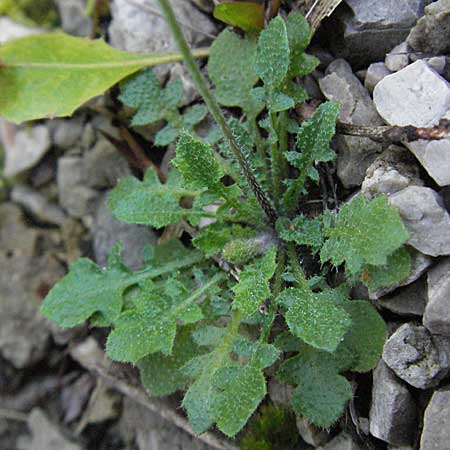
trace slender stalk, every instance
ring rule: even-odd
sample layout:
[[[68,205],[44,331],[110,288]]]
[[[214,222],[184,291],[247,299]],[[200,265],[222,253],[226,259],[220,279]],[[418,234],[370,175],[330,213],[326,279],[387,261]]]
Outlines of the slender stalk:
[[[257,182],[250,165],[241,149],[220,108],[214,97],[208,88],[207,83],[200,71],[196,63],[175,16],[169,0],[158,0],[161,7],[164,13],[168,24],[171,29],[175,40],[183,57],[184,61],[197,88],[209,110],[220,127],[233,153],[240,165],[241,169],[257,199],[268,219],[269,223],[273,226],[277,218],[277,214],[270,201],[267,195]]]
[[[279,147],[275,141],[271,145],[271,158],[272,178],[272,182],[273,196],[276,208],[278,209],[280,200],[281,190],[281,155]],[[271,126],[274,131],[272,132],[276,133],[277,128],[276,113],[269,112],[270,116]]]
[[[280,168],[282,180],[287,177],[287,172],[288,168],[286,159],[284,156],[288,149],[288,111],[283,111],[279,113],[278,123],[278,127],[277,127],[279,139],[280,164]],[[280,187],[283,194],[284,188],[283,190],[284,185],[282,183]]]

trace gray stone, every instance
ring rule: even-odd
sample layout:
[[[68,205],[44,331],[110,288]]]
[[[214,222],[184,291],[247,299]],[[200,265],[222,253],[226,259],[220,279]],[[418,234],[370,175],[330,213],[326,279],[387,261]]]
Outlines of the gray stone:
[[[425,411],[423,429],[421,437],[420,450],[445,450],[449,448],[450,438],[450,388],[446,388],[435,391]]]
[[[408,50],[408,46],[406,42],[402,42],[393,48],[386,56],[385,60],[385,64],[388,70],[392,72],[396,72],[404,68],[408,65],[409,61]]]
[[[124,441],[129,443],[134,442],[133,448],[137,450],[172,450],[176,449],[189,450],[214,450],[194,437],[189,435],[169,421],[164,420],[160,416],[126,397],[123,403],[123,411],[119,426]]]
[[[438,73],[441,75],[443,75],[447,66],[448,60],[447,62],[447,57],[443,56],[437,56],[430,58],[426,59],[427,64]]]
[[[364,85],[368,91],[372,94],[375,87],[383,78],[392,73],[386,66],[384,62],[377,62],[369,65],[368,69],[367,69],[365,78]]]
[[[331,36],[330,43],[332,49],[338,57],[343,57],[359,67],[365,66],[372,62],[382,60],[388,51],[406,39],[411,28],[422,14],[424,5],[432,0],[346,0],[345,2],[350,8],[342,8],[334,14],[334,20],[330,24]]]
[[[23,440],[19,443],[20,447],[26,450],[82,450],[81,446],[67,439],[58,427],[49,420],[44,411],[39,408],[34,408],[31,412],[28,419],[28,425],[32,434],[32,439],[30,443]]]
[[[396,314],[404,316],[422,316],[424,313],[426,301],[426,290],[424,281],[420,279],[415,282],[401,289],[396,293],[390,296],[383,297],[378,300],[378,305]]]
[[[273,377],[271,377],[268,382],[267,388],[270,399],[275,405],[278,405],[290,407],[291,405],[294,388],[291,386],[280,382]]]
[[[78,145],[82,137],[84,127],[82,118],[78,117],[69,120],[57,119],[48,122],[48,126],[51,134],[54,145],[64,150],[69,149]]]
[[[363,450],[363,448],[358,445],[348,433],[342,432],[333,439],[323,447],[319,447],[315,450]]]
[[[442,198],[435,192],[431,188],[415,186],[409,186],[401,191],[391,195],[389,198],[389,203],[397,208],[408,230],[409,234],[408,244],[424,254],[432,256],[450,255],[450,215],[443,206]]]
[[[421,17],[411,31],[407,39],[408,44],[415,50],[421,52],[430,53],[434,55],[445,54],[450,52],[450,0],[440,0],[432,3],[425,8],[425,16]]]
[[[145,244],[155,244],[157,239],[155,234],[150,231],[148,227],[137,225],[132,225],[116,220],[110,211],[107,206],[107,194],[104,194],[99,200],[92,231],[95,257],[97,263],[101,266],[106,266],[109,253],[112,247],[118,242],[123,242],[123,251],[122,255],[124,263],[129,267],[135,270],[142,267],[144,260],[144,248]]]
[[[325,77],[319,80],[319,84],[323,93],[328,100],[335,100],[341,104],[340,121],[358,125],[380,125],[384,122],[378,115],[368,92],[353,73],[349,64],[345,60],[339,59],[328,65]],[[367,169],[381,151],[381,145],[367,138],[338,135],[336,140],[339,151],[337,166],[337,174],[345,187],[350,187],[360,185]]]
[[[370,411],[370,433],[374,436],[384,441],[394,445],[407,445],[412,444],[415,440],[417,429],[418,418],[416,405],[411,395],[402,382],[398,380],[394,374],[381,359],[373,374],[373,378],[372,401]]]
[[[450,336],[450,258],[446,258],[436,266],[428,272],[428,301],[425,310],[423,321],[424,325],[431,333],[441,335]]]
[[[59,11],[63,29],[66,33],[77,36],[87,37],[91,35],[93,26],[92,19],[85,14],[86,4],[86,0],[55,0]]]
[[[443,378],[447,375],[450,369],[450,340],[444,337],[432,336],[426,328],[408,323],[400,327],[386,342],[383,351],[383,359],[388,366],[395,372],[397,376],[411,385],[419,389],[427,389],[438,385]]]
[[[396,73],[384,78],[374,89],[374,101],[379,114],[391,125],[429,127],[437,125],[441,119],[447,116],[450,110],[450,86],[448,82],[426,64],[424,60],[419,60]],[[406,145],[413,153],[434,180],[441,186],[450,185],[450,139],[435,141],[428,141],[422,140],[406,143]]]
[[[62,265],[54,255],[56,250],[51,241],[49,233],[25,226],[23,214],[17,206],[11,203],[5,203],[0,206],[0,273],[0,353],[17,368],[24,368],[37,362],[45,355],[50,333],[46,325],[46,320],[39,314],[39,303],[56,281],[64,275],[65,271]]]
[[[41,160],[51,147],[51,143],[49,131],[45,125],[41,125],[20,127],[4,121],[0,120],[0,140],[3,145],[5,156],[3,173],[5,177],[13,177],[20,174],[33,167]]]
[[[28,27],[24,25],[15,22],[7,16],[0,16],[0,44],[15,39],[35,34],[38,34],[44,32],[41,29]]]
[[[127,161],[111,143],[102,137],[92,149],[87,151],[84,155],[83,161],[84,169],[84,175],[88,186],[97,189],[109,188],[115,186],[120,178],[130,175],[131,171]]]
[[[15,184],[10,195],[12,201],[20,205],[33,215],[35,219],[44,224],[62,225],[66,219],[66,215],[58,205],[49,202],[44,195],[32,189],[25,185],[19,184]]]
[[[81,157],[69,156],[71,157],[63,157],[58,159],[57,180],[59,195],[59,201],[62,207],[73,217],[80,218],[93,212],[95,201],[98,195],[96,191],[86,185],[86,176],[84,163]]]
[[[390,195],[412,185],[422,186],[423,182],[420,178],[419,167],[415,159],[407,149],[395,145],[391,145],[371,164],[367,170],[365,178],[362,184],[361,190],[365,197],[370,200],[379,195]]]
[[[196,100],[200,98],[198,91],[189,74],[184,64],[176,63],[171,67],[170,72],[168,83],[177,80],[181,80],[183,87],[183,98],[181,102],[180,101],[180,106],[184,106],[189,105]]]
[[[138,0],[143,6],[138,6],[125,0],[113,0],[110,7],[112,19],[109,29],[110,42],[112,46],[131,52],[150,52],[173,51],[177,49],[171,33],[165,21],[162,17],[147,10],[145,5],[155,11],[160,11],[157,0]],[[190,47],[208,46],[211,42],[211,35],[216,35],[216,26],[209,18],[188,1],[172,2],[175,14],[179,18],[187,22],[191,26],[182,28]],[[168,74],[171,66],[165,65],[158,68],[158,72],[162,77]]]
[[[302,439],[307,443],[315,447],[325,444],[328,440],[328,433],[324,430],[313,425],[306,417],[296,416],[296,423],[298,432]]]

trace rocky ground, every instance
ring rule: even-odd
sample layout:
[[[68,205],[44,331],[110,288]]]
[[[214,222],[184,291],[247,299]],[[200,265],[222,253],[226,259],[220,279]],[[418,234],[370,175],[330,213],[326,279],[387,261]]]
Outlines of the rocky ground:
[[[116,222],[104,204],[108,192],[123,175],[142,172],[146,158],[154,158],[164,171],[172,153],[151,149],[155,130],[144,129],[131,133],[126,127],[126,117],[119,111],[113,94],[90,102],[73,117],[18,126],[0,120],[0,143],[4,153],[0,226],[0,449],[43,450],[120,450],[229,449],[237,447],[209,434],[201,441],[189,435],[183,415],[172,407],[173,399],[158,403],[144,396],[133,369],[106,363],[101,349],[102,333],[85,327],[60,331],[38,315],[39,304],[53,284],[65,274],[68,265],[83,254],[104,265],[109,250],[118,240],[124,243],[126,265],[137,269],[143,261],[143,242],[155,243],[159,236],[150,229]],[[332,430],[318,430],[299,417],[296,424],[303,443],[297,447],[330,450],[450,450],[450,140],[412,142],[403,146],[382,144],[365,137],[336,136],[334,144],[339,153],[333,174],[341,200],[360,190],[369,198],[384,193],[399,210],[410,232],[409,245],[414,256],[414,270],[403,286],[377,292],[370,298],[388,322],[390,333],[380,362],[374,373],[355,382],[356,397],[345,420],[353,423],[352,427],[339,426]],[[317,32],[311,50],[323,63],[305,82],[313,103],[327,99],[342,103],[341,121],[357,125],[376,126],[385,124],[429,127],[450,116],[450,0],[345,0]],[[137,53],[175,49],[164,21],[154,13],[157,1],[145,0],[151,9],[137,6],[143,0],[111,0],[111,16],[101,23],[112,46]],[[222,26],[211,18],[213,0],[172,1],[178,17],[189,22],[186,34],[193,47],[209,45]],[[91,34],[92,22],[83,15],[85,0],[57,0],[62,26],[66,32],[83,37]],[[199,100],[182,64],[160,66],[156,71],[161,80],[182,78],[187,106]],[[37,31],[0,16],[0,42]],[[271,381],[270,396],[274,403],[286,402],[290,393]]]

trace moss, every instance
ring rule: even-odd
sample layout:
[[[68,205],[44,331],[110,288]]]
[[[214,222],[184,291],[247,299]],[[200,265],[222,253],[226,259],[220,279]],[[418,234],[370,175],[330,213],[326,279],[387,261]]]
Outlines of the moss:
[[[57,24],[58,15],[53,0],[0,0],[0,15],[6,15],[10,17],[15,21],[28,26],[38,26],[51,27]]]
[[[262,407],[259,414],[254,418],[249,426],[248,431],[244,437],[241,444],[242,450],[287,450],[292,449],[297,445],[299,438],[297,431],[294,413],[286,408],[271,405],[267,405]]]

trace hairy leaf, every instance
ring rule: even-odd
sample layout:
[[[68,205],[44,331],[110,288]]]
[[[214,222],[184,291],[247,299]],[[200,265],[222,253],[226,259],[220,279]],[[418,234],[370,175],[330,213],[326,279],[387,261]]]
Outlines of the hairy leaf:
[[[88,100],[103,93],[122,79],[144,67],[154,66],[159,64],[181,60],[181,54],[156,54],[138,55],[121,51],[107,45],[104,41],[73,37],[62,33],[52,33],[29,36],[8,42],[0,47],[0,114],[6,119],[17,123],[35,119],[70,115],[80,106]],[[203,49],[200,54],[207,54]]]
[[[256,59],[255,71],[269,89],[274,89],[280,86],[287,74],[290,60],[290,54],[287,31],[285,23],[281,17],[277,17],[272,19],[266,29],[261,32],[258,43]]]
[[[192,331],[191,327],[186,326],[179,329],[175,338],[173,351],[171,355],[167,356],[161,353],[157,353],[149,355],[138,361],[137,365],[140,371],[141,380],[144,386],[152,396],[166,396],[185,388],[189,379],[187,375],[180,369],[191,359],[205,352],[205,350],[201,351],[199,346],[193,340],[191,336]]]
[[[280,238],[288,242],[294,242],[298,245],[310,247],[313,253],[317,253],[323,245],[324,238],[323,229],[323,223],[321,218],[309,219],[302,215],[300,215],[292,220],[285,218],[280,218],[275,225]]]
[[[340,306],[336,304],[330,291],[326,291],[319,293],[315,293],[306,289],[288,288],[281,293],[277,298],[277,302],[287,307],[286,320],[291,331],[294,335],[299,337],[305,342],[313,347],[331,352],[335,351],[351,324],[351,320],[347,312]]]
[[[225,106],[234,106],[242,108],[247,113],[251,112],[256,115],[261,109],[262,103],[254,100],[251,95],[251,90],[259,78],[254,69],[256,50],[257,44],[256,39],[249,37],[242,38],[230,30],[226,29],[215,40],[211,48],[211,53],[208,62],[208,73],[216,88],[215,94],[219,102]],[[233,60],[233,64],[229,63]]]
[[[395,286],[401,283],[407,279],[411,272],[412,266],[411,256],[405,247],[401,247],[391,255],[388,256],[386,265],[380,266],[366,266],[361,273],[361,281],[368,287],[370,292],[374,292],[378,289],[385,287]]]
[[[408,240],[408,233],[397,210],[388,204],[386,196],[380,196],[370,201],[366,200],[362,195],[350,203],[343,206],[338,214],[335,226],[330,224],[325,228],[325,233],[328,238],[321,250],[320,256],[322,262],[330,260],[335,267],[345,262],[350,273],[358,273],[364,265],[382,266],[388,264],[388,257],[403,245]]]
[[[275,247],[271,247],[264,257],[261,258],[254,263],[246,266],[241,274],[239,283],[232,288],[235,293],[235,299],[233,304],[233,308],[238,309],[244,313],[244,315],[249,316],[255,313],[258,309],[259,305],[267,299],[271,293],[269,283],[274,274],[276,267],[276,251]]]
[[[247,32],[253,32],[261,30],[264,25],[264,5],[252,2],[248,2],[244,3],[240,2],[223,2],[223,3],[216,5],[214,9],[214,17],[217,19],[230,25],[238,27]]]
[[[172,352],[178,322],[181,321],[185,324],[195,323],[203,318],[202,310],[195,302],[214,286],[224,278],[222,274],[214,276],[210,281],[190,295],[188,289],[176,280],[166,282],[165,291],[157,284],[150,280],[145,282],[142,286],[140,295],[134,299],[135,308],[126,311],[119,315],[114,322],[115,327],[108,338],[106,348],[107,354],[115,361],[135,362],[149,354],[155,353],[159,351],[167,355]]]
[[[158,228],[177,222],[183,219],[198,219],[205,215],[203,210],[195,207],[188,209],[180,207],[180,198],[187,196],[191,196],[196,193],[181,187],[179,174],[173,170],[169,172],[168,180],[165,184],[161,183],[153,169],[149,167],[142,182],[131,176],[123,179],[110,193],[108,203],[109,207],[117,219],[130,223],[148,225]]]

